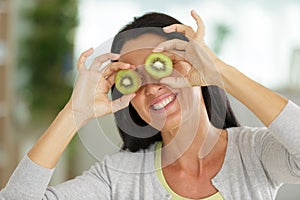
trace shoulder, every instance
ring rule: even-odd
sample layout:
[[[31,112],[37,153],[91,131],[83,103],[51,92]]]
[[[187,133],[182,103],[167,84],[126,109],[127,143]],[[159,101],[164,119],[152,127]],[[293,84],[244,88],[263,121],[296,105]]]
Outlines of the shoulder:
[[[264,127],[249,127],[246,126],[242,127],[236,127],[227,129],[228,135],[228,147],[239,151],[240,152],[251,153],[255,153],[259,155],[260,155],[262,146],[263,146],[265,141],[268,140],[272,140],[274,139],[272,135],[269,132],[268,128]]]
[[[248,142],[257,142],[257,141],[262,139],[268,135],[269,135],[270,130],[266,127],[253,127],[244,126],[240,127],[235,127],[226,129],[228,133],[228,137],[232,140],[239,143]]]

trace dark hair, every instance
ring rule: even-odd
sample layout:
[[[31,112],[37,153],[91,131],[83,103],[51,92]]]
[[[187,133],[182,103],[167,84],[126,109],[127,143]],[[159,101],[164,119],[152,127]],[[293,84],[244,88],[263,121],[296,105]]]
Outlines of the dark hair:
[[[121,137],[123,141],[122,149],[127,149],[130,151],[135,152],[141,149],[146,149],[150,145],[156,141],[161,141],[162,139],[160,131],[149,126],[138,114],[131,104],[128,107],[119,111],[114,113],[117,126]],[[153,13],[148,13],[140,17],[135,17],[133,22],[130,23],[121,29],[115,37],[111,48],[111,52],[116,53],[120,53],[121,49],[126,41],[136,38],[146,33],[153,33],[161,36],[167,39],[179,39],[187,41],[189,40],[181,33],[171,33],[167,34],[163,32],[162,28],[169,25],[176,24],[182,24],[178,20],[165,14],[151,12]],[[235,117],[225,92],[224,90],[216,86],[206,86],[202,88],[202,93],[209,118],[212,124],[217,128],[225,129],[226,128],[239,126],[239,124]],[[112,87],[112,100],[117,99],[123,95]],[[147,128],[146,134],[151,133],[150,135],[143,135],[143,128]],[[136,128],[141,126],[141,129]]]

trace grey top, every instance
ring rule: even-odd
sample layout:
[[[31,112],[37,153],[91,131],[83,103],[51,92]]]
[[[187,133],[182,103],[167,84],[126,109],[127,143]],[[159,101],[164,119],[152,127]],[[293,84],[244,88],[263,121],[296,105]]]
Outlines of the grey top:
[[[212,182],[226,200],[251,200],[268,200],[275,199],[278,188],[284,183],[300,183],[300,108],[290,101],[284,109],[268,128],[260,128],[240,127],[228,129],[228,144],[224,162],[222,167],[218,174],[213,178]],[[54,170],[44,168],[34,163],[26,156],[22,160],[8,182],[7,186],[0,191],[0,199],[13,200],[63,200],[67,199],[74,200],[132,199],[136,200],[145,199],[170,199],[171,197],[160,183],[155,173],[154,160],[154,155],[155,145],[151,145],[147,150],[142,150],[137,153],[132,153],[125,151],[121,151],[105,157],[102,162],[97,163],[80,176],[74,179],[52,187],[47,187]]]

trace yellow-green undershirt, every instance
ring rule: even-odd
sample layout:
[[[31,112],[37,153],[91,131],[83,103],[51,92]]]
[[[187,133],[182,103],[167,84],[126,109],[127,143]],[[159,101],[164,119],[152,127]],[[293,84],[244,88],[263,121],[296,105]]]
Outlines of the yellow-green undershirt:
[[[156,173],[159,180],[162,185],[172,196],[172,200],[190,200],[177,194],[170,188],[165,179],[162,171],[161,162],[161,152],[162,142],[157,142],[156,146],[155,157],[155,163]],[[217,193],[207,198],[201,200],[224,200],[220,193],[218,191]]]

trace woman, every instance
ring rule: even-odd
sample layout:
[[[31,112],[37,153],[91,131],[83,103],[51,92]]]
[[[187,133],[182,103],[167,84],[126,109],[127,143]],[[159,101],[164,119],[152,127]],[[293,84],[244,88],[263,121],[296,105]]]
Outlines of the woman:
[[[120,43],[116,36],[112,51],[120,54],[109,53],[96,58],[89,69],[85,69],[85,61],[94,51],[90,49],[82,54],[78,62],[79,76],[70,100],[51,125],[20,163],[7,185],[0,193],[1,199],[164,199],[274,199],[281,183],[300,183],[300,177],[300,134],[300,107],[251,80],[234,68],[226,64],[216,57],[204,43],[204,28],[200,17],[192,10],[192,14],[199,28],[195,32],[189,27],[166,15],[154,13],[137,18],[122,31],[155,25],[162,28],[166,35],[176,32],[184,34],[189,40],[175,36],[168,37],[153,31],[140,33]],[[97,163],[83,175],[54,187],[47,186],[59,158],[76,131],[92,118],[100,117],[111,112],[115,113],[124,143],[124,150],[105,158],[102,163]],[[118,93],[113,92],[113,102],[108,99],[107,94],[113,85],[115,74],[121,69],[138,69],[140,65],[152,51],[163,52],[172,58],[177,75],[172,75],[157,82],[147,82],[136,93],[119,97]],[[268,128],[257,128],[239,127],[220,88],[224,89],[248,107]],[[132,118],[139,126],[151,125],[151,137],[146,138],[124,131],[120,120]],[[99,66],[107,60],[118,60],[99,71]],[[156,123],[155,117],[160,117],[158,109],[163,116],[163,124]],[[190,109],[187,104],[187,100],[192,104]],[[124,112],[129,104],[128,113]],[[189,109],[190,113],[184,112]]]

